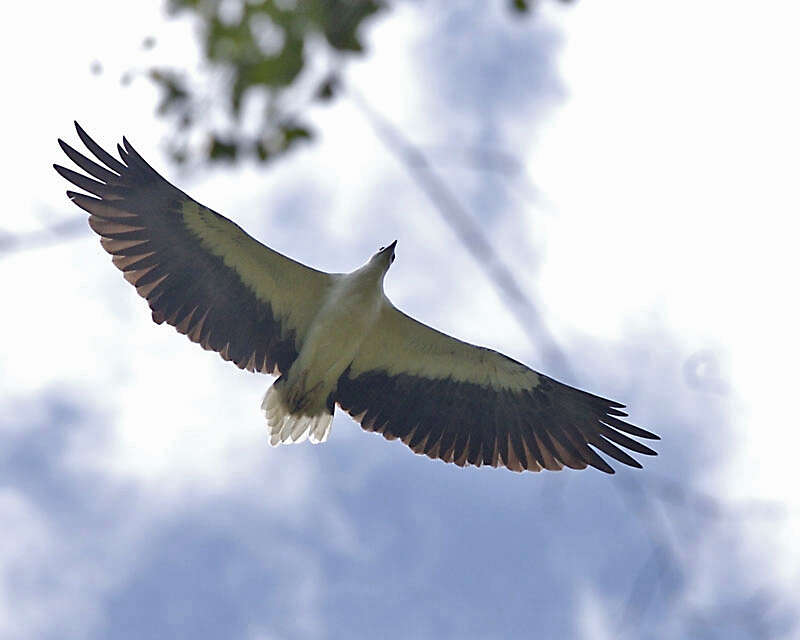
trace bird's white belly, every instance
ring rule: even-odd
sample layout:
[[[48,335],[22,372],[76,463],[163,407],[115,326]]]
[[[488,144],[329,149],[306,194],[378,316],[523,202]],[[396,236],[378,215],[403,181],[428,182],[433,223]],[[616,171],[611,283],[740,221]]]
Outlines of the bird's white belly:
[[[358,280],[343,280],[332,292],[319,311],[306,336],[298,357],[286,376],[284,391],[288,406],[312,413],[326,405],[329,394],[333,391],[340,376],[352,361],[364,337],[377,318],[382,298],[382,292],[364,288]]]

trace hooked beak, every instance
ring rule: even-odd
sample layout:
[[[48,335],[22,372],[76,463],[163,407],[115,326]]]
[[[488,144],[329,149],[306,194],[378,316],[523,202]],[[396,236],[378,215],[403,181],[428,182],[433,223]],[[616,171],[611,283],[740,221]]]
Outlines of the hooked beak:
[[[393,255],[394,253],[395,247],[397,243],[397,239],[395,241],[381,249],[380,253],[383,254]]]

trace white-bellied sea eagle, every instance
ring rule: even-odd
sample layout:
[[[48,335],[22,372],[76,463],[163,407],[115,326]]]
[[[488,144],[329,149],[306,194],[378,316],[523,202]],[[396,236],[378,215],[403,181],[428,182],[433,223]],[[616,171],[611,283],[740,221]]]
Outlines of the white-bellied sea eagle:
[[[513,471],[593,467],[611,474],[613,470],[597,451],[634,468],[642,465],[621,448],[652,456],[656,452],[633,438],[658,439],[657,435],[624,421],[623,405],[562,384],[494,350],[465,343],[425,325],[396,309],[383,293],[383,280],[395,256],[396,241],[380,250],[363,266],[348,274],[322,272],[299,263],[256,241],[231,221],[190,198],[151,168],[124,138],[118,148],[120,161],[104,150],[76,123],[77,135],[102,166],[59,140],[65,154],[91,177],[55,164],[57,173],[90,195],[68,191],[68,198],[89,213],[89,224],[124,276],[148,302],[155,323],[167,322],[196,343],[249,371],[280,375],[262,400],[271,445],[327,440],[336,403],[366,429],[403,442],[415,452],[460,465],[504,466]]]

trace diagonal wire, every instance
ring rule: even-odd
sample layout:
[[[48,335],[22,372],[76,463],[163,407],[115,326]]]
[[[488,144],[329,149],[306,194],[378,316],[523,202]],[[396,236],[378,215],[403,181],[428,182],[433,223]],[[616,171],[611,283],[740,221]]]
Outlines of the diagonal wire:
[[[516,278],[495,251],[482,229],[462,206],[453,192],[436,174],[426,156],[419,147],[410,142],[401,131],[371,107],[358,92],[351,88],[345,91],[367,120],[384,146],[399,158],[412,177],[433,202],[437,211],[477,262],[483,267],[509,309],[529,339],[541,352],[548,365],[562,376],[574,380],[576,379],[561,348],[546,326],[540,313],[521,287]]]

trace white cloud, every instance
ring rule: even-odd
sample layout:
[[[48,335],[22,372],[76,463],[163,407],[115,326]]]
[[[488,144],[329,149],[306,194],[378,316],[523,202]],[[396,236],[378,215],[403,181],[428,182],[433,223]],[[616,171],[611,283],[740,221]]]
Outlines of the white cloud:
[[[542,274],[547,300],[560,309],[573,327],[592,311],[590,330],[607,333],[657,319],[689,344],[709,343],[730,349],[737,393],[749,410],[770,411],[760,399],[768,397],[785,412],[787,406],[769,386],[788,391],[783,382],[792,378],[788,354],[798,355],[793,337],[797,308],[792,293],[798,262],[793,246],[800,200],[790,169],[800,140],[796,114],[800,109],[800,95],[789,74],[799,46],[788,28],[799,11],[793,5],[763,10],[727,3],[658,6],[619,1],[562,14],[568,38],[561,64],[572,100],[551,122],[530,160],[562,215],[551,219],[547,261]],[[765,414],[747,419],[749,457],[763,460],[759,473],[787,466],[770,456],[778,455],[764,429],[776,423]],[[774,477],[760,486],[759,493],[783,484]]]
[[[721,433],[717,424],[698,421],[695,429],[713,440],[718,458],[705,479],[708,490],[728,505],[753,497],[785,505],[791,514],[798,508],[796,463],[797,430],[790,426],[794,413],[795,363],[800,356],[795,330],[800,320],[795,292],[800,263],[794,248],[800,199],[794,174],[800,137],[800,100],[794,68],[800,49],[791,25],[796,25],[800,10],[793,4],[754,6],[723,2],[662,4],[621,1],[581,6],[577,11],[557,12],[567,35],[560,63],[570,100],[545,128],[530,156],[532,170],[560,214],[530,233],[547,233],[547,257],[541,273],[542,296],[563,320],[562,332],[586,332],[605,339],[623,340],[636,328],[659,325],[676,340],[677,359],[694,350],[711,349],[725,366],[721,373],[730,386],[729,409],[734,431]],[[756,567],[768,563],[775,582],[796,591],[798,519],[790,516],[744,528],[743,555]],[[687,392],[677,387],[670,392],[677,397]],[[717,574],[713,584],[730,580]],[[669,439],[668,424],[660,432]]]
[[[53,629],[55,622],[68,635],[80,636],[93,627],[102,616],[100,605],[96,600],[99,591],[109,583],[110,574],[101,571],[97,557],[91,558],[81,552],[81,541],[59,537],[57,529],[48,516],[18,492],[4,488],[0,493],[0,522],[13,524],[0,530],[0,638],[33,638],[42,637]]]

